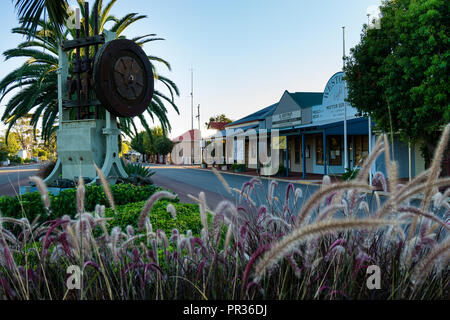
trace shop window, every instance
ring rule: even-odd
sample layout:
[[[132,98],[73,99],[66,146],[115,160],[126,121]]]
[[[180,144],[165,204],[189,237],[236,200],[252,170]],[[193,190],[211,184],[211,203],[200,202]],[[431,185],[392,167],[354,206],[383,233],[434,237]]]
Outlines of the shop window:
[[[354,165],[357,166],[361,166],[368,154],[368,136],[366,135],[357,135],[353,137],[354,144],[353,149]]]
[[[300,164],[300,154],[301,156],[300,149],[301,145],[300,140],[299,138],[295,138],[295,164]]]
[[[327,136],[327,145],[329,164],[332,165],[342,165],[342,161],[341,142],[341,136]]]
[[[323,165],[323,140],[322,135],[317,135],[315,136],[316,152],[316,164],[319,165]]]

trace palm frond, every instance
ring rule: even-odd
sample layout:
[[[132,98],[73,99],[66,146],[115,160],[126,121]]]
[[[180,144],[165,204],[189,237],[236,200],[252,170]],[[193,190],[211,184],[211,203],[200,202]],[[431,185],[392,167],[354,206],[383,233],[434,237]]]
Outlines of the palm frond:
[[[62,27],[68,16],[67,11],[68,4],[66,0],[15,0],[15,7],[19,20],[22,21],[22,27],[28,30],[27,36],[31,38],[34,36],[40,20],[45,10],[48,12],[49,19],[53,25],[54,29],[59,36],[61,33]]]

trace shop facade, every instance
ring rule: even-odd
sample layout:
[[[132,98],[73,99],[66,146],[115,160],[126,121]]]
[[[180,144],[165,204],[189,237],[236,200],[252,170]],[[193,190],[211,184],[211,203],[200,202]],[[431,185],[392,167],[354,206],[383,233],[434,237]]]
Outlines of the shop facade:
[[[323,92],[298,92],[292,93],[285,91],[278,102],[227,125],[221,134],[223,136],[224,150],[233,150],[233,157],[226,161],[244,162],[248,168],[259,170],[261,164],[258,158],[259,149],[266,148],[269,155],[276,147],[279,154],[279,162],[280,168],[287,175],[297,175],[305,179],[308,174],[317,174],[340,175],[346,172],[346,168],[353,169],[359,167],[370,152],[379,134],[371,124],[368,118],[360,116],[355,108],[345,101],[346,95],[346,88],[343,72],[337,72],[328,81]],[[399,163],[399,178],[405,178],[412,177],[424,170],[424,162],[417,147],[409,147],[400,141],[394,140],[392,158]],[[372,168],[372,172],[380,171],[386,174],[384,168],[384,157],[379,157]],[[267,142],[251,143],[254,136],[259,136],[260,131],[272,136]],[[273,134],[277,130],[278,138]]]

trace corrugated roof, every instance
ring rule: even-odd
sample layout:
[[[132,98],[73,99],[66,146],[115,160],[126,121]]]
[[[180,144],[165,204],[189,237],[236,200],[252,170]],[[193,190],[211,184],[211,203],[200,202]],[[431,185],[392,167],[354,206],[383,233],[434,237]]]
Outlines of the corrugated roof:
[[[278,103],[276,103],[257,111],[247,116],[228,124],[227,125],[226,127],[239,124],[258,120],[262,120],[273,113],[277,107]]]
[[[309,107],[322,104],[323,94],[323,92],[298,92],[292,93],[288,92],[288,93],[300,107],[304,108],[305,107]]]

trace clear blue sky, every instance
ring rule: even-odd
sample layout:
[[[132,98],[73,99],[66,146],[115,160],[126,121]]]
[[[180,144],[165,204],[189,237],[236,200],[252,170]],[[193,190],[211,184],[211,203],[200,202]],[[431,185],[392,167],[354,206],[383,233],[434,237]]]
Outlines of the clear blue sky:
[[[363,24],[367,22],[367,9],[371,6],[380,4],[380,0],[321,0],[317,1],[293,0],[118,0],[110,13],[120,17],[129,12],[136,12],[147,15],[148,19],[139,21],[129,28],[125,34],[129,37],[153,32],[167,40],[148,44],[143,48],[147,53],[165,58],[172,64],[172,72],[159,65],[159,72],[173,80],[180,89],[180,96],[176,102],[180,110],[180,116],[170,109],[169,118],[173,128],[170,136],[174,137],[189,129],[191,125],[190,93],[191,89],[190,68],[194,68],[194,106],[201,105],[201,126],[211,116],[223,113],[235,120],[278,101],[284,91],[322,91],[329,77],[342,68],[342,26],[346,26],[346,51],[358,43]],[[3,24],[0,36],[0,52],[15,47],[22,39],[17,35],[12,35],[10,31],[17,23],[12,0],[1,0],[0,20]],[[6,62],[1,57],[0,79],[19,64],[19,60]],[[0,111],[4,109],[5,100],[1,102]]]

